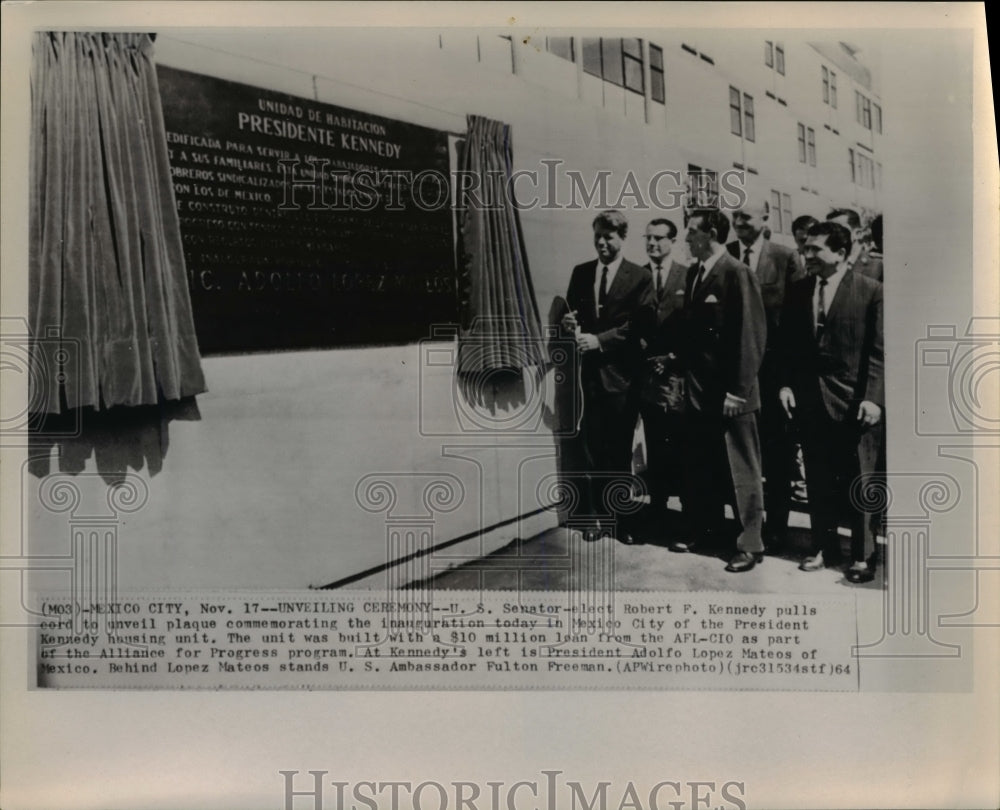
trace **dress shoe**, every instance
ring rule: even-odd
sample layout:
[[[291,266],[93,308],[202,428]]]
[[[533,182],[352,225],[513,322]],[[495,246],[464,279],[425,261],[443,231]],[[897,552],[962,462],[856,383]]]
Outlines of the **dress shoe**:
[[[838,567],[841,563],[841,559],[820,553],[806,558],[799,564],[799,570],[807,572],[812,572],[822,570],[828,568]]]
[[[696,547],[695,541],[689,540],[674,540],[676,541],[671,541],[668,547],[670,551],[678,553],[686,553],[693,552]]]
[[[739,573],[752,570],[757,564],[762,562],[764,556],[762,552],[755,552],[755,553],[740,551],[731,559],[726,567],[726,571]]]
[[[856,567],[853,565],[846,570],[845,575],[846,580],[853,584],[861,584],[873,581],[875,577],[875,569],[872,565],[864,568]]]
[[[799,570],[807,572],[819,571],[825,569],[826,565],[822,553],[805,558],[799,565]]]

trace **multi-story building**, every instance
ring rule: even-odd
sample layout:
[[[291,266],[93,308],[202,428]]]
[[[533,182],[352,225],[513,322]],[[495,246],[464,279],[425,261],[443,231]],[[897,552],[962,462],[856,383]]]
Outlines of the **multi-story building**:
[[[727,32],[657,30],[600,32],[397,29],[175,29],[158,32],[153,58],[168,67],[447,133],[452,149],[465,136],[468,114],[510,124],[514,170],[537,174],[517,182],[524,245],[539,309],[544,314],[555,296],[564,294],[572,266],[593,257],[591,221],[598,208],[621,207],[634,225],[623,252],[632,261],[646,262],[641,230],[652,218],[667,216],[682,228],[685,204],[722,188],[728,171],[739,173],[749,193],[772,204],[772,238],[790,242],[791,218],[805,213],[822,218],[832,206],[851,205],[871,213],[880,209],[882,111],[876,76],[850,45],[747,30]],[[461,481],[466,496],[460,508],[435,519],[431,545],[447,547],[452,565],[552,527],[557,516],[540,501],[536,484],[554,472],[553,437],[542,420],[532,436],[491,434],[485,443],[459,426],[453,368],[446,363],[425,364],[422,344],[387,341],[382,345],[208,356],[203,361],[210,392],[199,397],[202,420],[174,423],[169,461],[148,480],[151,504],[129,523],[130,539],[143,548],[167,549],[151,567],[144,556],[127,573],[138,588],[151,580],[213,586],[226,583],[295,587],[356,580],[397,562],[383,541],[387,517],[359,509],[355,487],[367,471],[441,472]],[[396,511],[422,514],[421,479],[404,476]],[[38,536],[57,535],[59,517],[42,512],[33,517]],[[392,240],[392,222],[387,220],[353,239]],[[281,564],[259,561],[267,554],[281,537]],[[228,568],[233,558],[246,561],[236,580]],[[261,330],[280,328],[263,316],[257,324]],[[331,239],[344,223],[330,218]],[[177,571],[165,571],[166,559],[177,560]],[[281,266],[276,247],[265,258]],[[683,261],[683,238],[674,249]],[[518,408],[542,407],[531,399]]]

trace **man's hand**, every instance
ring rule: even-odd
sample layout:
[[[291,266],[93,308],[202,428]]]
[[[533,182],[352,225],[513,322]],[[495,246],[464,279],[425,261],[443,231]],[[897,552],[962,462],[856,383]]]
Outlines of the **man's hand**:
[[[779,399],[786,415],[789,419],[793,418],[792,412],[796,407],[796,400],[792,388],[784,387],[779,390]]]
[[[880,422],[882,411],[878,405],[869,401],[862,401],[859,406],[857,418],[865,427],[870,427],[876,425]]]
[[[569,332],[575,332],[578,327],[578,323],[576,317],[577,313],[576,309],[564,315],[561,322],[564,329]]]
[[[598,350],[601,348],[600,343],[596,335],[585,333],[577,333],[576,338],[577,346],[579,350],[584,352]]]
[[[746,399],[738,397],[730,393],[727,393],[723,405],[723,415],[726,417],[735,417],[741,412],[742,406],[746,404]]]

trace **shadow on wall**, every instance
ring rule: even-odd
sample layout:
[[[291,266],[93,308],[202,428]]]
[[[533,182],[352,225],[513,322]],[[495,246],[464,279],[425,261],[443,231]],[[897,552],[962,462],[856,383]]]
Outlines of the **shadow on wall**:
[[[146,468],[150,477],[158,474],[162,469],[169,445],[169,423],[174,420],[199,421],[201,417],[195,398],[191,397],[157,405],[130,407],[121,406],[102,411],[87,408],[61,414],[38,415],[32,420],[33,432],[29,440],[29,470],[32,475],[43,478],[53,472],[74,474],[84,472],[90,459],[94,459],[92,466],[108,485],[116,485],[123,482],[129,470],[138,471]],[[57,470],[52,469],[52,447],[59,449],[56,455]]]

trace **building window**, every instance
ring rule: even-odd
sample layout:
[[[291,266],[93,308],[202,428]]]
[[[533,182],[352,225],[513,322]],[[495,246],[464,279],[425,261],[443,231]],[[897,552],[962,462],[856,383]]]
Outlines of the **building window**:
[[[881,185],[881,166],[868,157],[849,148],[849,155],[851,162],[851,182],[864,188],[873,189]]]
[[[765,65],[770,68],[773,68],[774,64],[774,49],[772,41],[765,41]]]
[[[735,135],[742,135],[742,126],[741,121],[742,117],[741,108],[741,96],[740,91],[730,85],[729,91],[730,101],[731,133]]]
[[[836,73],[823,66],[822,71],[823,102],[827,104],[833,108],[837,108],[837,96]]]
[[[582,54],[584,71],[590,74],[598,77],[602,77],[601,63],[601,40],[597,38],[582,38]]]
[[[546,50],[554,55],[571,62],[575,61],[573,37],[546,37]]]
[[[745,93],[743,94],[744,110],[744,130],[746,139],[751,142],[755,142],[755,119],[753,101],[753,97]]]
[[[809,164],[814,167],[817,165],[816,160],[816,156],[815,133],[813,128],[807,128],[807,140]]]
[[[717,206],[718,198],[717,173],[689,163],[687,179],[687,208],[713,208]]]
[[[621,42],[625,84],[626,88],[641,95],[644,94],[643,60],[642,53],[642,41],[637,38],[623,38]]]
[[[792,216],[791,195],[782,193],[781,197],[782,203],[782,219],[785,229],[784,233],[792,233]]]
[[[770,211],[769,224],[772,230],[777,233],[784,233],[781,205],[781,193],[775,190],[771,191]]]
[[[584,71],[617,86],[626,88],[640,95],[644,94],[642,43],[638,38],[582,38],[582,55]],[[662,79],[662,52],[660,52],[661,62],[660,75]]]
[[[807,158],[806,145],[806,127],[800,123],[797,125],[798,141],[798,159],[800,163],[805,163]]]
[[[874,105],[875,121],[875,129],[878,134],[882,134],[882,111],[880,105]]]
[[[856,90],[856,118],[857,122],[867,129],[872,130],[872,117],[871,100]]]
[[[622,51],[622,44],[620,39],[608,39],[602,38],[600,42],[601,52],[601,61],[604,80],[618,86],[624,86],[624,75]]]
[[[651,92],[651,97],[654,102],[665,103],[665,86],[663,56],[663,49],[651,43],[649,49]]]
[[[785,65],[784,50],[782,45],[775,45],[775,68],[780,75],[785,75]]]

